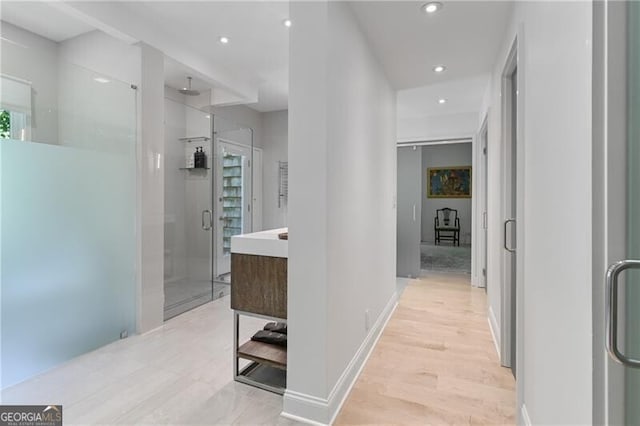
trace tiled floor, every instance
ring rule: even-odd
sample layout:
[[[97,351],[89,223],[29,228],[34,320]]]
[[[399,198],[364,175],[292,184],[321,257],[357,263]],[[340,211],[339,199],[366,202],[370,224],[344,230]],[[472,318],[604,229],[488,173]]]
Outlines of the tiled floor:
[[[63,404],[64,424],[250,424],[289,425],[295,422],[279,417],[282,410],[282,396],[234,382],[232,378],[232,314],[227,296],[168,321],[162,328],[140,336],[135,336],[119,341],[77,358],[55,369],[3,391],[0,400],[5,404]],[[249,338],[265,321],[243,317],[241,339]]]
[[[230,294],[230,284],[222,282],[215,282],[213,283],[209,280],[184,279],[175,281],[165,282],[164,288],[165,296],[165,303],[164,316],[165,320],[169,319],[216,299],[223,297]]]
[[[481,424],[490,425],[515,423],[515,382],[509,369],[500,366],[486,318],[486,296],[484,290],[470,287],[468,274],[438,274],[432,273],[423,278],[411,281],[405,289],[397,307],[340,413],[335,424],[400,424],[413,425],[436,424]]]

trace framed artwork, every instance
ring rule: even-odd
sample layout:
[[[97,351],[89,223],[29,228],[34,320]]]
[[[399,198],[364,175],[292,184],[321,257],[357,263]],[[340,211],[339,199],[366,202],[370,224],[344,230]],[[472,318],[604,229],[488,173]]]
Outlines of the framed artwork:
[[[427,173],[427,198],[471,198],[471,186],[472,170],[471,166],[458,166],[454,167],[440,167],[428,168]]]

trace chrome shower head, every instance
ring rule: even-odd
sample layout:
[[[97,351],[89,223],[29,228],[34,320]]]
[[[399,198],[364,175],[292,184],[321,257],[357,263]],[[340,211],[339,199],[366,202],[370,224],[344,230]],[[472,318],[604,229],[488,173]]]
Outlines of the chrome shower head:
[[[200,95],[200,92],[196,90],[192,90],[192,77],[187,77],[188,83],[188,87],[179,90],[180,93],[189,96],[196,96]]]

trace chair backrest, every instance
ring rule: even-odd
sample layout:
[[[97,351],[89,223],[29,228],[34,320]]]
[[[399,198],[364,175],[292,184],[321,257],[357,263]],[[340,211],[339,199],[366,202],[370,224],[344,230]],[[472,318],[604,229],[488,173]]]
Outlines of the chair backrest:
[[[449,208],[436,209],[436,214],[438,226],[455,226],[457,217],[457,210]]]

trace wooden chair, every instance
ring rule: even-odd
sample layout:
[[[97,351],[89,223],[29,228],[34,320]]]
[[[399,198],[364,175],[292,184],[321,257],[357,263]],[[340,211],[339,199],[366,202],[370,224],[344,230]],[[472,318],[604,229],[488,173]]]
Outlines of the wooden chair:
[[[460,224],[457,210],[448,208],[437,209],[434,221],[435,243],[437,246],[442,241],[452,241],[454,245],[460,246]]]

